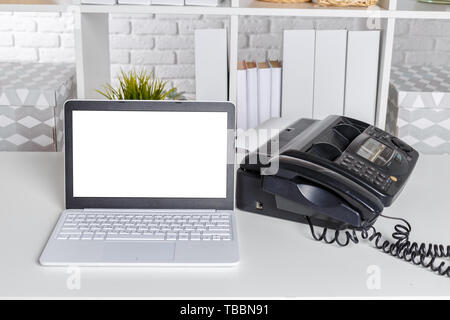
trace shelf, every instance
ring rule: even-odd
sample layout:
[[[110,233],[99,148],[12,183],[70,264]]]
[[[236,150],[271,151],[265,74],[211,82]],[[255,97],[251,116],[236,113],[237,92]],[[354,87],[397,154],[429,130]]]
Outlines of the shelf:
[[[81,12],[102,13],[161,13],[165,14],[169,13],[178,14],[199,14],[222,15],[232,15],[243,16],[247,15],[254,16],[297,16],[320,17],[370,17],[376,14],[380,14],[382,18],[388,11],[379,7],[365,8],[337,8],[323,7],[312,3],[288,4],[281,4],[265,2],[253,0],[240,0],[239,7],[232,7],[229,0],[225,0],[219,7],[195,6],[172,6],[116,5],[111,6],[99,5],[81,5]]]
[[[231,7],[231,0],[226,0],[217,7],[201,6],[172,6],[150,5],[99,5],[77,4],[79,1],[69,0],[0,0],[0,11],[45,12],[61,12],[66,11],[71,7],[78,7],[81,12],[90,13],[144,13],[167,14],[194,14],[217,15],[234,15],[241,16],[245,15],[256,16],[293,16],[316,17],[371,17],[376,15],[382,18],[387,17],[390,12],[377,6],[369,8],[339,8],[324,7],[311,3],[285,4],[264,2],[253,0],[240,0],[238,7]]]
[[[250,15],[273,16],[295,16],[318,17],[370,17],[379,14],[383,17],[387,16],[388,11],[378,6],[373,6],[368,8],[358,7],[327,7],[312,3],[276,3],[252,0],[240,0],[238,9],[240,15]]]
[[[354,7],[325,7],[312,3],[285,4],[266,2],[254,0],[240,0],[237,7],[231,7],[231,0],[225,0],[219,7],[199,6],[121,5],[79,5],[77,0],[0,0],[0,11],[33,12],[63,12],[75,8],[86,13],[145,13],[168,14],[190,14],[252,16],[287,16],[310,17],[332,17],[363,18],[372,17],[387,18],[430,19],[450,19],[450,5],[420,3],[415,0],[398,0],[397,10],[388,10],[378,6],[366,8]]]
[[[204,6],[175,6],[153,5],[87,5],[89,4],[80,5],[81,12],[90,13],[140,13],[147,14],[145,13],[156,14],[194,14],[217,15],[231,15],[230,9],[231,9],[231,0],[225,0],[218,7]]]
[[[379,5],[367,8],[349,7],[323,7],[312,3],[292,4],[282,4],[263,2],[252,0],[226,0],[218,7],[196,6],[97,5],[80,5],[78,0],[0,0],[0,11],[57,12],[73,12],[75,16],[75,25],[74,29],[77,83],[77,93],[79,99],[99,98],[94,91],[110,80],[109,13],[146,14],[192,14],[229,16],[229,64],[228,69],[229,75],[230,101],[236,101],[236,84],[238,51],[239,21],[238,16],[280,16],[354,18],[382,18],[381,28],[382,32],[380,52],[380,72],[378,88],[377,117],[377,125],[384,129],[386,117],[390,73],[394,35],[395,19],[397,15],[402,18],[414,18],[414,14],[419,12],[422,18],[427,16],[420,12],[401,7],[398,11],[394,9],[397,0],[380,0]],[[450,18],[446,11],[437,12],[447,14],[444,18]]]

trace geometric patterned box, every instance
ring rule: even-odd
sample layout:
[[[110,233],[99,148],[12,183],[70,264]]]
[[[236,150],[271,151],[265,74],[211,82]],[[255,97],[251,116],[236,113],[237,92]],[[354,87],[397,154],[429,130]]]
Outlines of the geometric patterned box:
[[[450,66],[403,66],[399,67],[392,67],[390,85],[386,128],[389,132],[397,135],[420,152],[428,154],[450,154]]]
[[[0,62],[0,151],[62,151],[64,143],[64,131],[63,108],[64,102],[68,99],[74,98],[76,90],[75,79],[75,70],[72,64]]]

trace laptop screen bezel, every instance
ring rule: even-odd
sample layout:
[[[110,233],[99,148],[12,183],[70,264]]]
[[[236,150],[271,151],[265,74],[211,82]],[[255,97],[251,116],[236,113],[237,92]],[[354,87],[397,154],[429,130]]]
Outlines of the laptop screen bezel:
[[[65,187],[66,209],[102,208],[113,209],[205,209],[232,210],[234,206],[234,176],[235,108],[233,104],[228,102],[202,102],[180,101],[148,101],[126,100],[113,101],[101,100],[70,100],[65,103],[64,109],[65,135]],[[173,112],[227,112],[227,145],[226,198],[169,198],[115,197],[73,197],[73,168],[72,115],[75,110],[92,111],[145,111],[152,112],[156,111]]]

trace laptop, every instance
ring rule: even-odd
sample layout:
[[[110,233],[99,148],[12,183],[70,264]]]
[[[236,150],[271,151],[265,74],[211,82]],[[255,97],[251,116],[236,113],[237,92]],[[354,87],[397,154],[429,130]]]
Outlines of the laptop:
[[[233,213],[234,203],[234,169],[235,111],[233,104],[225,102],[116,101],[69,100],[65,105],[65,207],[39,259],[41,264],[47,266],[176,266],[193,265],[230,266],[238,263],[239,259],[235,217]]]

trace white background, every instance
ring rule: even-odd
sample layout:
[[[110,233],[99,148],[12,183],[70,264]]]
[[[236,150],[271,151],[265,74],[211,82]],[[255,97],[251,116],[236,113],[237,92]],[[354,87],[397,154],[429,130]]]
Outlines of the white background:
[[[131,197],[226,198],[227,137],[227,112],[187,112],[125,111],[73,111],[73,187],[74,197]]]

